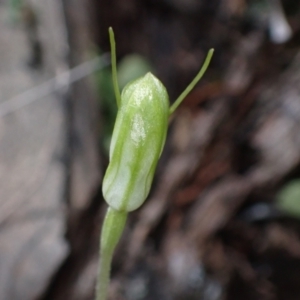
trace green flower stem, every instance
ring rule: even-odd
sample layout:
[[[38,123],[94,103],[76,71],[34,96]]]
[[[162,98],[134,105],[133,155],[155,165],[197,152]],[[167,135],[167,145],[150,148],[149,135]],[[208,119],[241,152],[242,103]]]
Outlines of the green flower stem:
[[[106,214],[103,225],[101,234],[100,249],[100,260],[98,272],[97,285],[96,296],[96,300],[106,300],[109,283],[111,264],[113,254],[116,246],[119,241],[123,231],[126,221],[128,213],[123,211],[118,211],[110,207],[109,207]]]
[[[202,67],[196,76],[193,80],[188,86],[176,100],[172,105],[169,110],[169,115],[171,115],[177,108],[185,98],[195,86],[202,77],[206,71],[209,65],[213,55],[214,51],[214,49],[210,49],[207,55],[203,65]]]
[[[111,50],[111,57],[112,69],[114,92],[115,92],[116,100],[118,108],[120,108],[121,102],[121,96],[118,84],[117,77],[117,72],[116,53],[116,46],[113,29],[110,26],[109,30],[109,34]]]

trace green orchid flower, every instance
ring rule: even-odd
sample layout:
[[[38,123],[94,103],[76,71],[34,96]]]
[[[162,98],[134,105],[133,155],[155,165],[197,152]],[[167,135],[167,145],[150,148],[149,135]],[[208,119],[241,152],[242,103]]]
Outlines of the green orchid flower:
[[[109,206],[102,229],[100,248],[100,260],[97,287],[96,300],[105,300],[107,296],[110,268],[113,253],[123,231],[126,221],[128,212],[132,211],[140,207],[146,199],[150,191],[156,167],[164,146],[167,133],[169,117],[201,78],[207,69],[213,54],[213,48],[209,51],[202,68],[194,79],[174,103],[171,107],[166,89],[159,79],[150,73],[126,85],[121,94],[120,93],[117,81],[116,56],[114,34],[112,28],[109,28],[110,39],[112,54],[112,71],[114,88],[118,106],[118,112],[112,136],[109,157],[110,161],[103,180],[103,196]]]

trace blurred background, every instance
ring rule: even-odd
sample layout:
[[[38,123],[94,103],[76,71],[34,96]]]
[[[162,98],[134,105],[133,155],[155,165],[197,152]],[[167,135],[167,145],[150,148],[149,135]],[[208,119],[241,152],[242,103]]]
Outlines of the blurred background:
[[[116,38],[120,87],[150,70],[165,84],[172,102],[195,76],[210,48],[215,48],[214,58],[205,76],[171,118],[166,146],[161,158],[151,192],[145,204],[138,210],[130,214],[125,232],[116,252],[113,264],[110,300],[195,300],[293,300],[300,299],[300,30],[300,2],[296,0],[101,0],[0,0],[0,300],[93,300],[98,257],[99,232],[106,209],[101,190],[102,177],[108,163],[108,150],[116,112],[116,106],[112,88],[109,55],[108,27],[113,26]]]

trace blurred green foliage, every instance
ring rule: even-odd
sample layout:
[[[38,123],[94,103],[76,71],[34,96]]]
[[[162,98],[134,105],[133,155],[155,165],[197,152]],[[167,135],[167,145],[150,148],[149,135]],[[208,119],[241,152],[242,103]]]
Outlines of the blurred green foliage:
[[[152,67],[148,61],[143,56],[136,54],[132,54],[124,57],[120,62],[118,66],[118,80],[121,91],[124,88],[127,83],[138,78],[139,77],[144,76],[147,72],[152,71]]]
[[[284,212],[298,218],[300,218],[300,179],[296,179],[289,182],[281,188],[281,189],[276,196],[276,203],[278,208]]]
[[[9,19],[12,24],[16,24],[19,23],[21,16],[21,11],[23,3],[23,1],[21,0],[9,0],[8,5],[9,3]]]

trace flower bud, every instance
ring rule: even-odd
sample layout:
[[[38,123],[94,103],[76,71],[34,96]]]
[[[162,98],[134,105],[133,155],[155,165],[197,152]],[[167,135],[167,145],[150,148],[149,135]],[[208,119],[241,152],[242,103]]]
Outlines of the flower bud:
[[[142,205],[149,193],[158,160],[161,154],[165,141],[168,126],[169,108],[169,104],[168,95],[164,86],[153,74],[147,73],[146,75],[126,85],[121,94],[121,103],[118,112],[113,132],[110,149],[110,162],[105,174],[103,182],[103,194],[107,203],[116,210],[129,211],[135,210]]]

